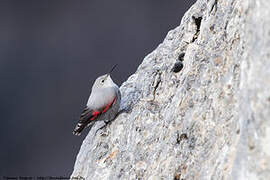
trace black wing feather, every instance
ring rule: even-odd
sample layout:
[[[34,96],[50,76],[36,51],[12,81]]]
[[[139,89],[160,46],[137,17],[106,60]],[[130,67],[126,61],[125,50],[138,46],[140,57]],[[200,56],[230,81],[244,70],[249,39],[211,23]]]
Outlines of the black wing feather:
[[[80,135],[83,129],[89,124],[91,120],[90,120],[92,116],[93,111],[90,108],[86,107],[81,114],[80,117],[79,121],[75,128],[73,132],[73,134],[78,135]]]

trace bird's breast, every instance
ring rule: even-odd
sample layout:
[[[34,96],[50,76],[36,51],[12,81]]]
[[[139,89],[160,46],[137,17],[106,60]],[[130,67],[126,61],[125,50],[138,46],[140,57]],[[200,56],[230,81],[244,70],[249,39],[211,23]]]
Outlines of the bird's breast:
[[[113,86],[109,88],[103,88],[97,89],[94,91],[92,91],[88,100],[87,106],[93,109],[101,109],[111,103],[116,97],[116,92]]]

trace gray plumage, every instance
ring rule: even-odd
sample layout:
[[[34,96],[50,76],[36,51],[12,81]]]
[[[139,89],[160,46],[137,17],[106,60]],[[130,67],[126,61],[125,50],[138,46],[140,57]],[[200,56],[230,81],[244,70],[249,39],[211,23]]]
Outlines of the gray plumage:
[[[103,120],[107,122],[113,120],[116,116],[118,112],[120,106],[121,98],[121,94],[119,88],[113,81],[110,76],[110,73],[109,73],[102,76],[98,77],[95,81],[93,85],[92,90],[85,109],[83,111],[80,117],[80,119],[73,132],[75,135],[79,135],[86,126],[92,127],[96,121],[98,121]]]

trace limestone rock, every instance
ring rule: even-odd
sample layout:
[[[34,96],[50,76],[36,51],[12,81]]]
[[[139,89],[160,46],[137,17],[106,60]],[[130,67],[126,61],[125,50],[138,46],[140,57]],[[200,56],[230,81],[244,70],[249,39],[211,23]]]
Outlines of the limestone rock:
[[[89,133],[82,145],[76,161],[72,177],[82,177],[86,179],[169,179],[173,180],[192,179],[270,179],[270,1],[262,0],[198,0],[183,17],[180,26],[169,32],[163,43],[155,50],[145,58],[137,70],[121,87],[122,99],[121,108],[126,110],[113,121],[103,129],[96,131],[103,123],[97,123]],[[183,64],[183,69],[176,73],[171,70],[178,61],[178,55],[185,53]]]

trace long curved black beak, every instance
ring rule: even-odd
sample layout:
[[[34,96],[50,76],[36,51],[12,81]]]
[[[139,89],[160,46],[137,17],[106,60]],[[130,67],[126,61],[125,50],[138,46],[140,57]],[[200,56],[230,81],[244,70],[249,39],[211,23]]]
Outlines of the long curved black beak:
[[[112,68],[107,74],[106,79],[109,75],[110,77],[110,75],[114,69],[115,69],[118,64],[115,64]]]
[[[118,64],[115,64],[109,72],[108,74],[111,74],[114,69],[115,69]]]

